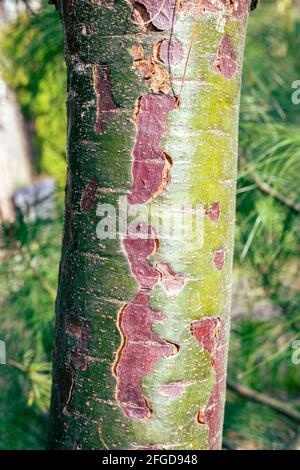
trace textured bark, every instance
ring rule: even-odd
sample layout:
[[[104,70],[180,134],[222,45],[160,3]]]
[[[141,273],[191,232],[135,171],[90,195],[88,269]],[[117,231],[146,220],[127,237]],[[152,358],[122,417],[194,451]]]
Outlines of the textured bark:
[[[127,0],[62,0],[59,6],[65,32],[66,59],[68,68],[68,174],[66,194],[65,226],[57,303],[57,316],[51,415],[50,446],[57,449],[219,449],[221,445],[229,325],[234,223],[239,102],[243,53],[250,0],[194,0],[177,2],[173,0]],[[96,204],[108,203],[117,207],[120,196],[125,196],[131,208],[149,206],[157,216],[149,227],[140,215],[138,229],[149,233],[149,238],[126,236],[102,240],[96,238]],[[191,244],[165,237],[157,228],[160,222],[159,207],[170,213],[175,205],[204,206],[204,239]]]

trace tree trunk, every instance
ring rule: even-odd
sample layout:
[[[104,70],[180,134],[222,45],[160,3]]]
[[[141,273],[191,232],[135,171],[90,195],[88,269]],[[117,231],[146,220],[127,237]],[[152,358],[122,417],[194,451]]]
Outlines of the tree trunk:
[[[56,343],[54,361],[50,446],[57,449],[219,449],[221,445],[230,308],[236,180],[239,105],[243,51],[250,0],[138,0],[138,4],[132,0],[62,0],[59,7],[65,31],[65,45],[68,70],[68,176],[67,180],[65,226],[57,303]],[[146,217],[151,210],[151,221]]]

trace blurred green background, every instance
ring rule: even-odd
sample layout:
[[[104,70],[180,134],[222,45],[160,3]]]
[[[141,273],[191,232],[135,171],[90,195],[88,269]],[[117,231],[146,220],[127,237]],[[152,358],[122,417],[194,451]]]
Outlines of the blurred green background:
[[[251,14],[245,57],[241,112],[235,263],[233,297],[233,314],[228,376],[236,384],[243,384],[255,391],[261,392],[300,412],[300,365],[292,364],[293,342],[300,338],[299,210],[300,206],[300,106],[292,103],[292,83],[300,77],[300,0],[262,0],[258,9]],[[40,8],[36,5],[21,8],[14,19],[7,19],[1,23],[1,42],[0,73],[14,94],[24,118],[36,174],[51,175],[57,181],[56,214],[49,219],[29,221],[20,216],[12,223],[3,222],[1,232],[0,302],[1,308],[0,339],[7,343],[7,365],[0,365],[0,449],[42,449],[46,447],[51,370],[51,355],[54,321],[54,309],[60,253],[65,175],[65,155],[66,125],[65,108],[66,72],[64,63],[62,30],[57,12],[43,1]],[[230,387],[227,394],[224,447],[236,449],[283,449],[295,447],[300,427],[300,419],[289,417],[267,405],[250,400]]]

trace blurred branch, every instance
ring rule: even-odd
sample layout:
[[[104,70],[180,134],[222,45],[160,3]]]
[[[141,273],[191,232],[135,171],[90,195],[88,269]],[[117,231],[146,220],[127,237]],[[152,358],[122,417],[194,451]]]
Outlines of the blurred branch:
[[[19,245],[18,250],[18,251],[23,258],[25,263],[26,263],[27,270],[31,271],[33,277],[39,282],[40,282],[41,286],[50,296],[53,301],[57,300],[56,299],[56,289],[55,289],[44,279],[42,277],[36,270],[32,265],[30,260],[26,262],[26,255],[22,247],[20,246]]]
[[[11,359],[10,359],[6,362],[10,365],[23,372],[27,372],[27,368],[21,364]]]
[[[34,278],[39,281],[42,287],[50,296],[53,301],[57,300],[56,299],[56,289],[52,288],[52,287],[46,280],[42,279],[42,278],[35,269],[30,263],[28,263],[28,267],[30,270]]]
[[[243,385],[238,384],[230,380],[227,380],[227,385],[228,389],[242,396],[250,399],[257,402],[268,406],[272,408],[282,414],[288,417],[300,422],[300,412],[299,412],[283,402],[277,399],[271,397],[262,393],[257,392]]]
[[[261,191],[273,197],[280,202],[287,206],[295,212],[300,214],[300,204],[298,204],[293,201],[281,193],[277,191],[268,184],[260,179],[259,175],[257,173],[253,173],[251,177]]]

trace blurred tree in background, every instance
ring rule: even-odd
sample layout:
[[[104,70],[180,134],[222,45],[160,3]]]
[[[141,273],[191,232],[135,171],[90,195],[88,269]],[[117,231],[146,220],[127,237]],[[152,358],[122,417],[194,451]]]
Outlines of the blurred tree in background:
[[[8,25],[1,37],[1,44],[2,54],[0,60],[2,67],[2,74],[7,83],[15,90],[16,96],[26,120],[32,140],[34,153],[33,158],[38,171],[55,177],[59,189],[63,191],[65,184],[65,162],[66,122],[65,102],[66,98],[66,71],[63,52],[63,38],[62,29],[58,15],[54,8],[43,2],[40,10],[33,14],[24,13],[20,15],[17,21]]]
[[[235,277],[231,347],[229,366],[229,379],[287,403],[291,408],[300,410],[299,391],[300,381],[299,367],[291,362],[293,341],[299,339],[300,317],[299,235],[300,189],[300,105],[292,104],[293,82],[300,79],[300,0],[263,0],[257,11],[251,15],[246,49],[240,130],[240,153],[238,186]],[[32,14],[25,12],[2,30],[1,74],[14,91],[25,118],[33,147],[33,159],[37,172],[54,176],[58,186],[57,214],[54,220],[26,222],[20,216],[15,223],[2,227],[0,281],[1,324],[0,337],[7,344],[7,366],[0,366],[0,449],[36,449],[45,448],[50,385],[50,368],[54,314],[54,306],[61,239],[63,190],[65,182],[65,150],[66,132],[65,101],[66,75],[63,53],[63,37],[58,14],[43,1],[41,7]],[[290,447],[300,430],[300,421],[247,398],[230,386],[227,398],[225,425],[225,446],[235,448],[280,449]]]

